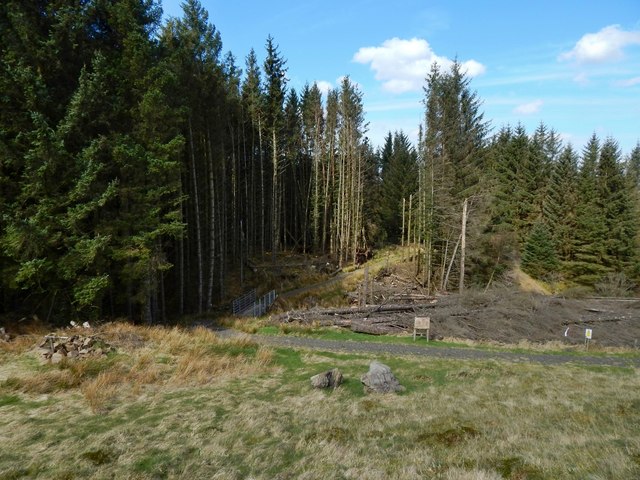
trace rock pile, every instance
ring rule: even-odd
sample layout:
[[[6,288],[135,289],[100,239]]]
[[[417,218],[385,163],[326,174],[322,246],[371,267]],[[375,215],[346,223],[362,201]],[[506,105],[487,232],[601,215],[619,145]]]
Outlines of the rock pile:
[[[75,335],[68,337],[52,335],[46,335],[39,347],[39,352],[43,360],[53,363],[59,363],[63,358],[74,359],[94,358],[104,356],[115,349],[95,335],[91,336]]]

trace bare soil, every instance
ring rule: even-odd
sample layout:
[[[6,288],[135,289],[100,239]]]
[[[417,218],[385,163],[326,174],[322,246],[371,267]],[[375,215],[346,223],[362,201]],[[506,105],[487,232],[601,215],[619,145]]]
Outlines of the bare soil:
[[[524,341],[539,343],[558,341],[569,345],[584,343],[587,328],[592,331],[592,344],[615,347],[640,348],[640,298],[587,298],[575,299],[523,291],[518,285],[503,282],[487,290],[470,289],[461,294],[430,296],[413,275],[409,265],[397,265],[390,268],[383,268],[371,276],[367,287],[361,282],[356,291],[346,294],[356,311],[352,314],[315,308],[287,312],[275,318],[281,321],[337,325],[357,331],[355,326],[372,325],[372,334],[380,326],[380,333],[393,333],[412,332],[414,316],[418,315],[431,317],[431,337],[436,339],[453,338],[514,344]],[[383,311],[385,306],[405,304],[411,307],[405,311]]]

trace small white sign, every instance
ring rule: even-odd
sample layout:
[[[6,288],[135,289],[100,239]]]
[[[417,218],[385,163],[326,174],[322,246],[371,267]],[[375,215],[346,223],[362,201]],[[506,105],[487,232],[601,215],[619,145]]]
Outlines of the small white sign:
[[[592,329],[586,329],[585,332],[585,338],[590,340],[591,338],[592,340]]]
[[[415,329],[430,329],[430,317],[415,317],[415,321],[414,326]]]

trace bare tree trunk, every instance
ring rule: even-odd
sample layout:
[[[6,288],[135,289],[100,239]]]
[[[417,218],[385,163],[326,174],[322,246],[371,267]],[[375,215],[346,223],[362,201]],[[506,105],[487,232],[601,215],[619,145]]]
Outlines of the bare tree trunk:
[[[319,246],[319,213],[319,170],[320,166],[319,163],[320,159],[319,150],[319,144],[316,139],[314,146],[313,173],[313,186],[314,190],[313,197],[312,218],[313,232],[313,246],[316,251]]]
[[[209,239],[210,243],[209,248],[209,271],[207,288],[206,310],[210,311],[212,307],[213,294],[214,272],[215,267],[216,245],[215,236],[216,220],[215,211],[216,207],[215,203],[215,190],[213,170],[213,155],[210,130],[208,128],[207,135],[207,139],[209,158],[208,180],[209,186],[209,197],[210,201],[209,208],[210,221],[209,226]]]
[[[238,207],[238,187],[237,164],[236,166],[237,159],[236,144],[235,131],[230,121],[229,127],[231,142],[231,211],[232,235],[231,244],[232,252],[231,250],[232,259],[237,259],[238,257]]]
[[[224,299],[225,285],[224,278],[225,278],[227,235],[226,227],[227,223],[226,218],[225,211],[227,203],[226,192],[226,160],[227,156],[224,142],[222,139],[221,144],[222,172],[222,181],[220,186],[222,191],[219,200],[216,204],[218,211],[216,216],[218,221],[217,236],[217,242],[219,254],[218,261],[219,295],[220,302]]]
[[[178,264],[179,262],[178,271],[178,289],[179,287],[178,299],[179,303],[178,310],[180,316],[184,316],[184,289],[185,291],[184,280],[185,274],[184,257],[185,253],[184,248],[184,232],[182,232],[178,239]],[[180,195],[180,222],[184,224],[184,211],[183,213],[184,203],[182,199],[183,192],[182,185],[183,181],[181,174]]]
[[[443,287],[445,291],[447,290],[450,273],[455,260],[456,255],[460,244],[461,238],[461,236],[459,236],[454,248],[451,259],[448,266],[446,275],[443,283]]]
[[[198,283],[197,287],[198,293],[198,301],[197,312],[202,314],[203,294],[203,270],[202,265],[203,261],[200,212],[198,189],[197,177],[194,148],[192,126],[191,118],[189,115],[189,135],[191,155],[191,166],[194,198],[194,213],[196,221],[196,242],[198,262]]]
[[[464,289],[465,262],[466,246],[466,229],[468,206],[468,200],[466,197],[463,203],[462,223],[461,230],[461,248],[460,269],[460,273],[459,292],[462,293]]]
[[[260,225],[261,235],[260,233],[261,241],[261,257],[264,257],[265,249],[265,214],[266,216],[265,207],[265,197],[264,174],[264,160],[261,121],[258,117],[258,127],[259,147],[260,169],[260,184],[261,206],[261,220]]]
[[[404,246],[405,220],[405,204],[406,202],[404,197],[403,196],[402,203],[402,218],[401,237],[401,246]]]
[[[411,245],[411,236],[412,228],[411,230],[412,224],[412,204],[413,196],[414,195],[410,194],[408,210],[408,217],[407,238],[407,245]]]
[[[440,262],[440,289],[445,291],[445,271],[448,255],[449,242],[450,241],[448,237],[445,241],[445,246]]]
[[[274,127],[272,130],[272,162],[273,166],[272,185],[272,222],[271,220],[272,228],[272,243],[271,247],[272,251],[272,259],[275,264],[276,261],[276,257],[279,244],[279,231],[280,227],[279,220],[279,171],[278,156],[276,140],[276,132]]]

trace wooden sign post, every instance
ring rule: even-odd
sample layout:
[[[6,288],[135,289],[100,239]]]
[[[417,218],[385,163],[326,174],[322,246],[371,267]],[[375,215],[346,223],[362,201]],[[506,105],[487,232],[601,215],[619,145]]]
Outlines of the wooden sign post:
[[[585,329],[585,345],[587,350],[588,350],[589,344],[592,338],[592,329]]]
[[[426,330],[426,338],[429,342],[430,321],[430,317],[415,317],[414,322],[413,340],[415,341],[417,332],[419,330]]]

